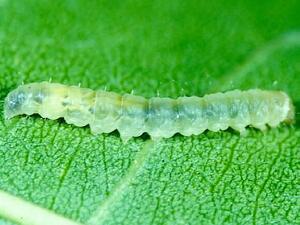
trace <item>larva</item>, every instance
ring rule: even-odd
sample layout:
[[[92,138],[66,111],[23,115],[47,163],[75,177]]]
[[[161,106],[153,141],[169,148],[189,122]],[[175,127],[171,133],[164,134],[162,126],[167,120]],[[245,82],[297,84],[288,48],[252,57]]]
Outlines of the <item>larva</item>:
[[[91,131],[96,134],[105,133],[109,133],[117,129],[122,139],[126,141],[132,137],[136,137],[145,132],[149,134],[152,138],[168,138],[177,133],[187,136],[192,135],[197,135],[203,132],[207,129],[213,131],[225,130],[230,127],[242,133],[248,125],[252,126],[256,128],[263,129],[268,125],[274,127],[282,122],[291,123],[294,119],[294,108],[291,100],[285,92],[275,91],[269,91],[254,89],[245,91],[235,90],[224,93],[209,94],[202,97],[180,97],[176,99],[155,97],[148,99],[142,97],[129,94],[121,95],[113,92],[99,91],[73,86],[68,86],[56,83],[41,82],[23,85],[9,93],[5,100],[4,109],[4,114],[6,119],[22,114],[30,115],[36,113],[40,114],[42,117],[54,120],[63,117],[67,123],[76,125],[80,127],[90,125]]]

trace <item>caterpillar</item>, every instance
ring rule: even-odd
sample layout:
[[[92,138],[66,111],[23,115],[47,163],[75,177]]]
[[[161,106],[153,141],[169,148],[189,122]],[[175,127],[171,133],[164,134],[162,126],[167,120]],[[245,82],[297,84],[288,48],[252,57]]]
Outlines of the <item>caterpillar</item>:
[[[294,122],[295,111],[291,100],[286,93],[279,91],[269,91],[257,89],[252,89],[244,91],[234,90],[223,93],[208,94],[203,97],[178,97],[177,99],[153,97],[149,99],[131,94],[120,95],[114,92],[96,91],[76,86],[68,86],[57,83],[41,82],[22,85],[9,93],[5,100],[4,107],[4,115],[6,119],[23,114],[30,115],[36,113],[45,118],[54,120],[63,117],[67,123],[80,127],[89,125],[93,134],[108,133],[118,130],[123,141],[127,141],[131,138],[147,133],[153,138],[168,138],[177,133],[187,136],[200,134],[207,129],[213,131],[225,130],[230,127],[242,133],[245,131],[245,127],[250,126],[263,130],[268,124],[271,128],[278,126],[281,122],[290,123]]]

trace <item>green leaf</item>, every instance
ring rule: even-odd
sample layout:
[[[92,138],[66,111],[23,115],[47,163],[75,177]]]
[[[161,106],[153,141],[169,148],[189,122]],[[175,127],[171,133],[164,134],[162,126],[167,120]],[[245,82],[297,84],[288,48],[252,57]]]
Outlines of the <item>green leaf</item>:
[[[157,142],[151,142],[147,134],[123,144],[117,132],[103,135],[92,135],[88,127],[80,128],[68,125],[62,120],[53,121],[43,119],[38,116],[14,118],[5,122],[1,114],[0,128],[0,224],[36,224],[37,218],[44,218],[50,224],[59,224],[60,220],[90,225],[105,224],[300,224],[300,121],[291,127],[285,125],[263,132],[250,128],[247,136],[243,137],[231,130],[220,132],[206,132],[198,136],[184,137],[179,135]],[[14,88],[22,83],[37,82],[51,79],[55,82],[98,89],[105,89],[121,93],[132,92],[146,97],[161,96],[201,95],[235,88],[242,89],[257,88],[282,90],[290,94],[298,110],[300,106],[300,4],[298,0],[276,1],[192,1],[150,1],[146,0],[110,1],[14,1],[0,0],[0,94],[1,100]]]

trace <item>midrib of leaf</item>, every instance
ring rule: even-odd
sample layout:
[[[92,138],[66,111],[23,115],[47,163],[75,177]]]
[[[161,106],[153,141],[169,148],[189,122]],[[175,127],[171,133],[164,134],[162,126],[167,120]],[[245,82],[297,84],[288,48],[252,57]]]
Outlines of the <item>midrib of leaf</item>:
[[[136,157],[132,164],[125,175],[123,177],[120,181],[113,189],[109,196],[105,199],[95,212],[93,216],[88,220],[87,224],[93,225],[97,225],[104,224],[106,219],[110,214],[110,208],[113,204],[116,201],[121,197],[126,190],[126,189],[134,178],[136,177],[137,173],[141,170],[145,163],[148,156],[152,151],[155,147],[155,145],[156,141],[151,140],[147,140],[142,149],[138,152]]]
[[[5,218],[13,222],[23,225],[42,225],[40,224],[47,225],[83,225],[81,224],[66,218],[51,211],[19,198],[0,190],[0,215]]]
[[[243,80],[244,77],[252,71],[259,65],[263,63],[276,51],[280,49],[290,49],[294,47],[300,47],[300,33],[299,29],[294,31],[288,32],[280,35],[273,39],[256,50],[249,56],[248,56],[246,60],[230,72],[226,74],[216,81],[216,85],[212,86],[212,89],[208,91],[213,92],[222,91],[228,89],[232,89],[232,85],[231,81],[236,80]],[[216,89],[217,86],[217,91]]]

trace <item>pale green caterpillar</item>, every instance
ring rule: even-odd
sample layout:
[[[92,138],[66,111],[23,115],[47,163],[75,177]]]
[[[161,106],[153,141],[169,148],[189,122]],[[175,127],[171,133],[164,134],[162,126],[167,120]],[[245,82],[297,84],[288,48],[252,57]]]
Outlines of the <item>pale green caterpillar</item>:
[[[129,94],[121,95],[113,92],[97,91],[76,86],[68,86],[56,83],[43,82],[23,85],[9,93],[5,100],[4,113],[6,119],[22,114],[30,115],[36,113],[40,114],[43,118],[56,119],[63,117],[67,123],[80,127],[90,125],[91,131],[96,134],[105,133],[109,133],[117,129],[121,136],[122,140],[126,141],[132,137],[136,137],[141,135],[146,132],[153,138],[168,138],[177,133],[187,136],[200,134],[206,130],[216,131],[225,130],[230,127],[240,132],[244,132],[246,127],[250,125],[261,130],[265,129],[267,125],[274,127],[278,125],[282,122],[291,123],[294,119],[294,108],[290,98],[284,92],[276,91],[267,91],[256,89],[244,91],[235,90],[224,93],[209,94],[202,97],[180,97],[176,99],[155,97],[148,99],[142,97]]]

